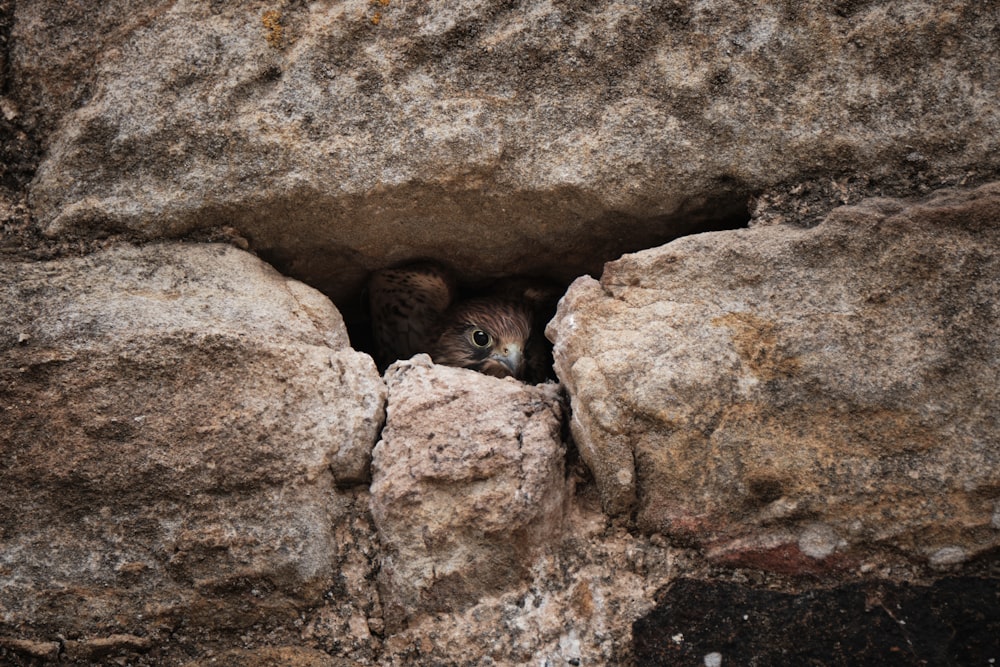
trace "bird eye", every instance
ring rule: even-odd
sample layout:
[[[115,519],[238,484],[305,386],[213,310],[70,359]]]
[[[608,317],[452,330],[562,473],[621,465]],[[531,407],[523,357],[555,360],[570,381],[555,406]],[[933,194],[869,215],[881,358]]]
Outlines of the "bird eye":
[[[477,329],[472,333],[471,337],[474,344],[479,347],[487,347],[491,341],[490,335],[481,329]]]

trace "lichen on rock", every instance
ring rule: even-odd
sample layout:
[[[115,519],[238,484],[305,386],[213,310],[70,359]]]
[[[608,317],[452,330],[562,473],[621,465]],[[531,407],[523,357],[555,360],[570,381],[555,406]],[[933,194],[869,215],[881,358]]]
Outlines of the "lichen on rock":
[[[556,371],[570,394],[574,437],[597,480],[607,512],[623,515],[636,506],[640,527],[704,546],[714,558],[775,568],[845,567],[863,556],[851,550],[898,550],[921,562],[957,545],[972,554],[997,547],[997,532],[991,528],[1000,458],[996,443],[997,329],[1000,269],[994,249],[1000,238],[1000,188],[992,184],[970,192],[942,192],[919,204],[879,199],[835,210],[816,228],[766,227],[689,237],[608,263],[600,281],[585,277],[573,283],[547,333],[555,343]],[[823,522],[828,548],[815,548],[815,522]]]

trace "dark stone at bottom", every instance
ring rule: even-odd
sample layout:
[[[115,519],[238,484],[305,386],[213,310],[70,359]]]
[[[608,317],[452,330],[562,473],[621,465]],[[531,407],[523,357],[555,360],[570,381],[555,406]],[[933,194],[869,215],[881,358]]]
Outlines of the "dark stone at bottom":
[[[640,667],[720,664],[724,667],[743,665],[903,666],[1000,665],[1000,579],[952,577],[924,586],[878,581],[847,584],[835,589],[820,589],[794,594],[744,587],[737,584],[681,579],[662,595],[657,608],[633,624],[634,663]]]

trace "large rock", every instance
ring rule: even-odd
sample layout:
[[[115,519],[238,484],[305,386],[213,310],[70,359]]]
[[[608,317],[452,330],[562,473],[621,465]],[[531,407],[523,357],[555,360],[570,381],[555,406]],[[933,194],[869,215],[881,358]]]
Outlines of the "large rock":
[[[336,580],[343,553],[340,525],[350,522],[349,499],[336,487],[364,482],[384,409],[385,389],[370,358],[350,349],[341,318],[327,299],[313,289],[283,277],[255,257],[227,246],[156,245],[143,248],[123,247],[77,259],[0,265],[0,458],[0,633],[18,645],[22,633],[79,640],[78,657],[127,646],[149,649],[156,633],[186,625],[200,629],[244,627],[271,618],[290,624],[301,609],[318,603]]]
[[[566,471],[562,438],[562,403],[557,384],[531,386],[466,370],[431,365],[425,354],[391,365],[385,376],[388,384],[387,425],[373,455],[372,512],[381,543],[379,582],[386,634],[380,664],[493,664],[506,665],[625,664],[631,645],[631,624],[653,608],[656,594],[687,559],[663,541],[629,533],[623,525],[609,523],[590,484],[580,478],[578,461]]]
[[[624,515],[636,504],[640,527],[708,548],[712,557],[795,571],[852,565],[872,551],[897,552],[935,567],[951,567],[1000,544],[1000,427],[998,306],[1000,296],[1000,183],[969,192],[944,192],[918,205],[882,199],[836,210],[818,227],[807,229],[772,226],[692,236],[609,263],[599,282],[586,276],[573,283],[547,333],[555,342],[556,371],[571,395],[572,432],[599,485],[606,511]]]
[[[465,278],[534,272],[567,281],[626,251],[649,247],[704,225],[736,225],[747,219],[747,196],[779,183],[849,177],[878,188],[915,188],[1000,172],[1000,72],[993,64],[999,15],[976,0],[932,4],[919,0],[883,2],[641,2],[462,1],[437,3],[354,0],[320,3],[113,2],[98,7],[42,0],[17,3],[11,37],[10,94],[37,128],[56,128],[32,190],[36,215],[50,234],[81,234],[122,228],[161,238],[220,223],[237,226],[262,254],[349,305],[367,270],[416,256],[452,260]]]
[[[381,584],[387,626],[394,631],[426,612],[454,612],[516,586],[526,579],[536,559],[559,539],[564,497],[564,448],[561,438],[561,408],[556,384],[533,386],[494,378],[465,369],[434,366],[426,355],[396,363],[385,373],[389,388],[387,423],[373,458],[372,512],[383,546]]]
[[[690,571],[692,563],[683,553],[659,540],[629,533],[622,524],[611,526],[585,486],[574,494],[571,484],[567,489],[573,497],[558,529],[547,539],[548,546],[533,563],[526,579],[496,592],[487,592],[473,604],[445,612],[418,615],[409,626],[385,638],[382,665],[490,665],[631,665],[632,624],[653,609],[658,595],[682,571]]]

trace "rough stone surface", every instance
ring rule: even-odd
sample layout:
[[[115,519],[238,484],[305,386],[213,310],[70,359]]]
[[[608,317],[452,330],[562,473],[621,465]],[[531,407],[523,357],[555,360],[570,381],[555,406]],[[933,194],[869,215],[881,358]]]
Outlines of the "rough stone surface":
[[[586,276],[573,283],[547,333],[555,343],[556,370],[571,396],[572,430],[583,457],[594,472],[606,511],[620,516],[636,506],[639,527],[703,547],[713,559],[799,573],[852,566],[873,551],[896,552],[946,570],[1000,544],[1000,533],[993,524],[1000,486],[998,328],[1000,317],[1000,183],[969,192],[947,191],[919,204],[880,199],[836,210],[812,230],[773,226],[687,237],[607,264],[600,282]]]
[[[561,410],[557,384],[533,385],[494,378],[468,370],[431,365],[428,355],[419,355],[412,360],[395,363],[386,373],[389,395],[386,426],[373,454],[372,512],[384,550],[380,580],[387,627],[394,631],[415,617],[430,612],[452,612],[471,605],[481,597],[511,588],[526,579],[536,557],[558,537],[564,502],[564,446],[561,439]]]
[[[453,612],[426,615],[386,639],[380,664],[402,667],[417,664],[465,665],[474,664],[523,665],[631,665],[631,624],[654,607],[654,594],[691,563],[689,558],[666,545],[631,535],[621,527],[608,526],[597,504],[573,503],[550,550],[534,563],[528,580],[496,594],[483,596],[473,606]]]
[[[385,375],[389,390],[386,427],[373,455],[372,514],[381,542],[379,581],[384,636],[380,664],[398,666],[417,664],[626,664],[630,651],[630,624],[654,607],[654,596],[689,558],[661,540],[632,535],[622,523],[611,523],[603,513],[592,481],[577,460],[565,471],[562,435],[562,403],[557,385],[527,385],[458,369],[430,365],[425,354],[392,365]]]
[[[299,608],[320,604],[346,562],[340,525],[352,522],[351,500],[337,485],[363,483],[384,410],[385,389],[370,358],[349,348],[343,324],[330,302],[314,290],[282,276],[256,258],[226,245],[154,245],[143,248],[124,247],[78,259],[0,264],[0,505],[0,636],[27,640],[65,638],[64,653],[83,662],[103,651],[150,649],[151,637],[192,625],[203,631],[297,618]]]
[[[678,575],[798,592],[816,585],[887,604],[865,647],[893,646],[925,608],[957,637],[967,628],[944,612],[962,605],[995,637],[996,536],[1000,531],[996,443],[996,274],[995,187],[967,200],[949,194],[916,208],[886,201],[841,211],[810,231],[835,205],[1000,180],[1000,71],[995,67],[1000,15],[983,2],[668,0],[203,2],[192,0],[0,1],[0,626],[0,664],[157,665],[655,665],[646,650],[677,647],[667,624],[630,629],[660,601],[706,622],[683,631],[693,664],[734,664],[736,654],[701,630],[730,620],[698,605],[697,587],[668,587]],[[385,389],[366,358],[347,349],[341,319],[319,295],[229,248],[161,246],[78,255],[135,241],[177,236],[244,247],[332,296],[347,319],[360,318],[358,290],[368,270],[416,257],[443,260],[471,290],[501,276],[536,275],[565,284],[625,252],[661,244],[685,232],[737,227],[750,218],[751,232],[698,237],[612,264],[602,286],[583,280],[567,299],[558,328],[577,415],[565,478],[551,390],[461,380],[415,362],[388,378],[397,390],[423,376],[440,380],[419,399],[439,413],[467,388],[478,397],[475,420],[453,450],[483,456],[449,459],[430,447],[427,427],[401,410],[386,442],[407,442],[407,457],[384,456],[374,497],[364,485]],[[871,589],[839,586],[854,577],[902,581],[971,571],[982,595],[918,596],[905,615]],[[775,656],[799,616],[776,616],[770,632],[754,631],[747,656]],[[790,601],[833,635],[849,629],[809,603],[825,597],[815,589]],[[540,448],[512,446],[511,434],[530,424],[547,433]],[[538,405],[495,420],[533,394]],[[925,656],[900,644],[899,664]]]
[[[227,651],[188,663],[185,667],[273,667],[277,665],[281,667],[354,667],[357,663],[341,658],[335,658],[322,651],[298,647],[269,647],[257,649],[238,649]]]
[[[567,281],[626,251],[656,245],[688,231],[747,219],[747,196],[780,184],[836,178],[865,183],[864,191],[906,191],[990,177],[1000,172],[1000,72],[993,66],[1000,16],[978,0],[865,2],[648,1],[639,3],[472,0],[434,3],[360,0],[296,3],[119,0],[96,7],[52,0],[16,3],[10,35],[10,102],[39,133],[47,152],[32,188],[34,211],[51,235],[122,229],[158,238],[218,224],[234,224],[269,258],[348,305],[367,270],[416,256],[450,260],[469,278],[532,272]]]

